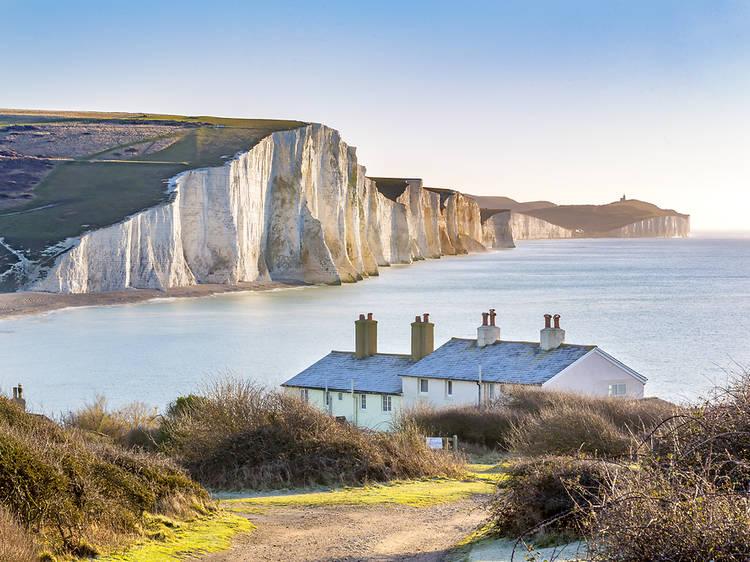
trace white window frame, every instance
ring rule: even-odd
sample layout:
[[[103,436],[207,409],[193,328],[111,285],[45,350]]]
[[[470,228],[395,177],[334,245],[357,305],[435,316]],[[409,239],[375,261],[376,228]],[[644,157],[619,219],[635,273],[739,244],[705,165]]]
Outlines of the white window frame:
[[[627,396],[627,383],[611,383],[608,387],[608,397],[622,397]]]
[[[422,394],[428,394],[429,392],[429,379],[424,378],[420,378],[419,381],[419,393]]]
[[[392,410],[392,397],[389,395],[384,394],[383,396],[382,394],[382,410],[385,412],[391,412]]]
[[[453,381],[451,380],[447,380],[446,383],[446,396],[448,397],[452,397],[453,395]]]
[[[306,388],[300,388],[300,399],[305,402],[309,404],[309,390]]]
[[[365,394],[361,394],[360,397],[360,407],[363,411],[367,409],[367,395]]]

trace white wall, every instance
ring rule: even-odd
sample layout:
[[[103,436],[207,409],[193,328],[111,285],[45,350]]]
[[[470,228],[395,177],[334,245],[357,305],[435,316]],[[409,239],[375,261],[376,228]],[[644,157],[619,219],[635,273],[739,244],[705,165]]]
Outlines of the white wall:
[[[565,370],[542,385],[546,389],[566,391],[605,397],[609,396],[609,384],[625,383],[627,387],[627,396],[631,398],[642,398],[644,393],[644,384],[630,375],[622,369],[597,353],[593,352],[585,356]]]
[[[361,393],[354,393],[354,401],[350,392],[344,392],[330,391],[332,404],[331,413],[334,417],[343,416],[354,426],[385,431],[392,429],[392,422],[399,414],[401,407],[401,396],[391,395],[391,405],[392,409],[389,413],[382,410],[382,394],[366,394],[366,409],[361,409]],[[317,389],[308,389],[308,403],[324,411],[328,411],[325,402],[325,391]],[[296,387],[284,387],[285,392],[296,397],[301,397],[300,388]]]
[[[402,376],[403,405],[407,408],[421,404],[443,407],[457,405],[476,405],[478,400],[478,387],[476,381],[466,381],[452,380],[452,396],[447,395],[447,380],[432,378],[428,378],[428,393],[420,392],[420,378]],[[487,399],[493,391],[496,398],[500,395],[500,384],[482,383],[482,400]]]

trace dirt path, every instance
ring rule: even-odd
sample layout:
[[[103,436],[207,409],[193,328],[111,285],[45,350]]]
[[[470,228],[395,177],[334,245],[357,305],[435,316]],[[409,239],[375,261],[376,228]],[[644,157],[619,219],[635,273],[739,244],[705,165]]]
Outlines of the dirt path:
[[[401,560],[440,561],[449,559],[448,550],[476,529],[486,516],[482,506],[486,501],[486,496],[476,496],[469,499],[423,507],[413,507],[405,505],[263,507],[263,513],[251,513],[244,515],[259,528],[240,541],[230,550],[210,555],[200,559],[205,562],[264,561],[397,561]]]

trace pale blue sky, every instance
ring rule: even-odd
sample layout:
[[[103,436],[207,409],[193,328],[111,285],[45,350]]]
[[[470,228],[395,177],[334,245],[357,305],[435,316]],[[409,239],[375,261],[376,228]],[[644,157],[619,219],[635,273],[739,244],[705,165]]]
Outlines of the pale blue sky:
[[[694,229],[749,229],[750,79],[750,1],[646,1],[348,2],[169,2],[126,0],[119,2],[0,0],[0,107],[111,110],[298,119],[325,123],[340,130],[372,175],[422,176],[428,185],[454,187],[470,193],[507,195],[521,200],[548,199],[561,203],[608,203],[623,193],[692,214]]]

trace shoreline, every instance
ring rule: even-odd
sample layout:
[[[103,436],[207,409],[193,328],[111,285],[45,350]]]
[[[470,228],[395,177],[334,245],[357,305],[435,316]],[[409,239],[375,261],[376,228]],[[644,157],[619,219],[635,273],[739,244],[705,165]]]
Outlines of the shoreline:
[[[0,321],[22,317],[39,315],[68,308],[75,308],[97,306],[111,306],[140,303],[152,300],[179,298],[197,298],[228,293],[255,292],[311,286],[307,283],[292,281],[259,281],[255,282],[244,282],[231,285],[219,284],[202,284],[171,288],[166,290],[150,289],[129,289],[105,292],[66,294],[62,293],[30,292],[0,293]]]

